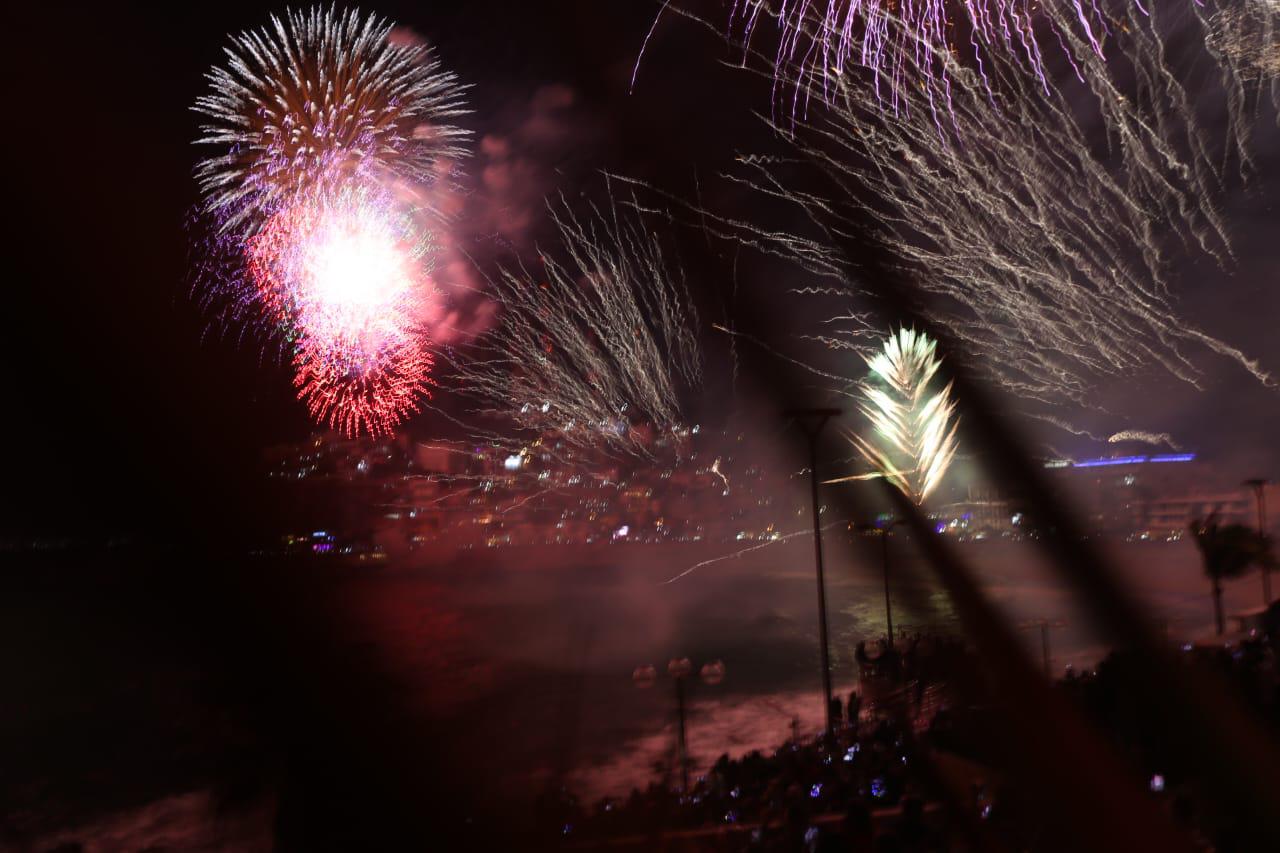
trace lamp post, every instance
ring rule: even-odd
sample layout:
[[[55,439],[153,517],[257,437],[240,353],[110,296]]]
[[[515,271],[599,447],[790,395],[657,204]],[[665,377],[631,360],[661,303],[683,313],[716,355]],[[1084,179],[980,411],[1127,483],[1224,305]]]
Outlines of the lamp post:
[[[801,408],[788,410],[784,414],[797,422],[804,431],[809,445],[811,484],[811,493],[818,595],[819,639],[826,728],[828,735],[835,730],[832,715],[832,697],[822,544],[818,487],[819,482],[817,470],[817,447],[820,433],[828,420],[843,413],[839,408]]]
[[[888,641],[891,648],[894,644],[894,637],[889,578],[889,548],[888,539],[893,527],[905,523],[899,519],[891,519],[884,526],[868,524],[859,524],[857,528],[860,532],[876,532],[882,542],[882,567]]]
[[[677,758],[680,767],[682,787],[683,792],[689,791],[688,770],[690,762],[687,745],[685,681],[693,672],[693,666],[689,658],[673,658],[668,662],[667,671],[674,681],[678,720],[677,743]],[[720,659],[704,664],[699,671],[699,678],[708,685],[715,685],[723,681],[725,674],[725,665]],[[643,665],[636,668],[632,675],[633,683],[637,688],[646,689],[655,685],[657,678],[657,669],[651,665]]]
[[[1046,678],[1052,680],[1049,630],[1053,628],[1065,627],[1068,623],[1062,619],[1049,620],[1043,618],[1020,623],[1018,627],[1022,629],[1038,628],[1041,635],[1042,664]]]
[[[1259,535],[1263,537],[1267,536],[1266,519],[1265,486],[1269,484],[1267,480],[1259,478],[1245,480],[1244,485],[1251,487],[1254,493],[1257,513]],[[1261,566],[1261,572],[1263,591],[1264,605],[1269,606],[1271,602],[1269,567],[1265,562]]]
[[[895,519],[889,521],[881,530],[880,534],[882,542],[882,565],[888,641],[891,648],[894,644],[894,636],[892,618],[889,576],[889,537],[893,527],[903,522]]]

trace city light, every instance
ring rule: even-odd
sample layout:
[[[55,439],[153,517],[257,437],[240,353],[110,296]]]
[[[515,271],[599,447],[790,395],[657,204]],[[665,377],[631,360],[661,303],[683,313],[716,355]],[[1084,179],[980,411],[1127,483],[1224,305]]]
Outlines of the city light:
[[[1084,468],[1148,463],[1187,462],[1196,460],[1196,453],[1183,453],[1181,454],[1169,454],[1149,456],[1144,455],[1120,457],[1092,459],[1071,463],[1071,467]],[[1064,467],[1049,462],[1045,467]]]

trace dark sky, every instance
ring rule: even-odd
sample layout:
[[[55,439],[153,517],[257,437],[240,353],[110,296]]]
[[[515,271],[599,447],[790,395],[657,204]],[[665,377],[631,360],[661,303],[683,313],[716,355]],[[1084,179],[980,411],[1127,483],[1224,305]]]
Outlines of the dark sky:
[[[196,199],[192,175],[197,118],[188,108],[204,87],[203,72],[219,60],[226,33],[264,24],[268,6],[220,3],[155,12],[149,7],[93,5],[79,9],[25,4],[16,52],[6,56],[13,123],[5,142],[17,191],[9,233],[12,324],[2,343],[11,381],[4,421],[6,511],[0,530],[135,532],[171,528],[175,535],[238,521],[237,511],[257,484],[256,468],[263,445],[303,437],[311,427],[288,389],[289,374],[250,345],[220,340],[188,296],[186,215]],[[719,144],[706,129],[750,122],[724,102],[678,99],[680,86],[635,99],[625,91],[637,50],[653,18],[650,4],[551,2],[489,5],[439,3],[379,5],[379,10],[437,45],[445,62],[475,87],[470,98],[477,112],[465,122],[480,136],[512,130],[540,86],[569,85],[578,101],[572,113],[588,137],[588,146],[565,146],[558,161],[540,165],[585,176],[606,165],[645,177],[674,167],[688,171]],[[655,50],[646,78],[674,80],[662,66],[677,59],[678,39]]]
[[[178,539],[241,524],[252,514],[262,447],[299,438],[311,428],[288,387],[288,371],[263,359],[257,348],[218,339],[188,295],[186,214],[195,202],[192,99],[203,90],[202,72],[219,60],[226,33],[263,24],[267,7],[220,2],[155,12],[149,7],[23,5],[6,58],[10,109],[5,144],[12,185],[8,247],[9,329],[2,339],[10,386],[4,420],[6,510],[0,530],[162,533]],[[378,9],[437,45],[446,64],[474,86],[469,124],[479,136],[513,133],[541,86],[566,85],[576,99],[568,118],[582,142],[541,152],[541,178],[570,193],[591,185],[593,170],[605,168],[683,189],[731,164],[732,155],[762,139],[750,109],[767,109],[767,91],[715,64],[729,53],[705,33],[665,20],[647,54],[635,95],[627,92],[633,62],[658,5],[650,2],[563,2],[480,4],[463,2],[379,3]],[[1280,372],[1276,260],[1277,132],[1268,125],[1260,138],[1263,179],[1246,192],[1229,188],[1224,207],[1237,225],[1239,268],[1229,275],[1205,262],[1179,268],[1187,314]],[[1207,359],[1206,391],[1199,395],[1160,378],[1135,390],[1131,382],[1099,388],[1099,399],[1134,416],[1131,427],[1173,432],[1186,443],[1277,472],[1273,439],[1280,399],[1226,361]],[[1057,433],[1054,444],[1067,450],[1073,439]]]

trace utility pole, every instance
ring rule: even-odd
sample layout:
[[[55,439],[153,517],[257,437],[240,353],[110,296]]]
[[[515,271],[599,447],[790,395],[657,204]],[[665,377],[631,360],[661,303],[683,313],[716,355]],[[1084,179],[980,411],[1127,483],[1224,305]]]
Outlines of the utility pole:
[[[675,687],[677,703],[678,721],[678,759],[680,768],[682,787],[682,793],[687,795],[689,790],[689,782],[688,777],[689,761],[686,731],[686,714],[683,676],[676,676],[675,681]]]
[[[817,468],[818,442],[822,430],[829,419],[841,415],[843,411],[833,408],[803,408],[787,410],[784,415],[795,420],[804,431],[809,444],[811,491],[818,597],[819,637],[826,730],[827,734],[833,732],[835,723],[832,716],[832,697],[823,557]]]
[[[1052,681],[1052,660],[1050,652],[1050,629],[1064,627],[1068,624],[1062,619],[1051,620],[1043,618],[1021,623],[1017,627],[1024,629],[1038,628],[1040,633],[1042,661],[1042,666],[1046,679]]]
[[[883,565],[883,574],[885,601],[888,641],[890,650],[894,647],[894,636],[891,609],[889,578],[889,535],[894,523],[890,522],[881,530]]]
[[[1254,493],[1257,512],[1259,536],[1267,537],[1266,517],[1265,488],[1269,481],[1259,478],[1245,480],[1244,485],[1251,487]],[[1261,567],[1261,573],[1263,589],[1264,606],[1269,606],[1271,602],[1269,568],[1264,562]]]
[[[889,647],[894,648],[894,634],[892,618],[890,587],[890,566],[889,537],[894,527],[905,523],[900,519],[890,518],[881,526],[877,524],[858,524],[857,528],[860,533],[874,533],[880,537],[882,544],[882,564],[886,618],[887,638]]]
[[[1052,675],[1051,660],[1049,648],[1049,623],[1042,620],[1041,625],[1042,657],[1044,673],[1047,680],[1052,680]]]

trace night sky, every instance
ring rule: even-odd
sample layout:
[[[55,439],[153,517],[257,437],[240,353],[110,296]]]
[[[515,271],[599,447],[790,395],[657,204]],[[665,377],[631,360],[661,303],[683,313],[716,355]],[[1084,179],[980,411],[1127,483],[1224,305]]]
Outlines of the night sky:
[[[262,447],[304,437],[312,427],[289,389],[289,371],[249,344],[222,339],[190,297],[188,234],[183,223],[197,198],[192,174],[198,117],[189,110],[207,68],[219,60],[226,33],[265,23],[265,8],[256,4],[217,4],[156,14],[148,8],[22,9],[24,39],[8,57],[23,133],[6,137],[18,193],[10,232],[14,333],[4,336],[5,363],[11,365],[10,410],[3,429],[10,455],[5,492],[14,505],[3,527],[57,534],[171,533],[177,538],[235,523],[252,500]],[[467,124],[479,138],[511,132],[529,118],[531,101],[544,86],[568,87],[574,103],[562,115],[565,134],[534,153],[532,192],[569,192],[604,166],[648,178],[675,169],[686,175],[724,146],[711,130],[755,127],[727,98],[707,103],[673,81],[680,39],[662,41],[645,70],[649,94],[628,98],[626,84],[653,10],[645,5],[552,2],[478,15],[472,3],[392,4],[379,10],[436,44],[446,64],[475,86]]]
[[[664,582],[695,560],[678,547],[640,545],[619,558],[547,547],[538,562],[519,549],[475,549],[411,566],[246,554],[281,533],[279,493],[266,488],[264,449],[302,441],[317,429],[293,394],[290,365],[212,321],[191,296],[197,116],[190,110],[230,33],[265,25],[271,6],[235,2],[172,6],[26,3],[12,15],[2,69],[7,83],[7,305],[0,553],[0,673],[15,701],[0,702],[0,797],[37,831],[116,811],[140,820],[165,797],[201,790],[227,814],[284,803],[267,827],[311,817],[303,839],[341,827],[352,835],[325,839],[339,849],[380,849],[361,834],[473,832],[472,818],[507,806],[495,790],[526,785],[522,771],[595,758],[637,767],[668,743],[669,693],[634,696],[632,667],[680,655],[727,662],[725,731],[777,743],[790,710],[759,711],[779,695],[814,712],[817,693],[810,540],[712,567],[677,585]],[[788,225],[786,212],[724,179],[739,154],[787,150],[767,130],[770,83],[729,67],[737,54],[713,33],[667,15],[658,22],[632,93],[632,69],[661,4],[652,0],[502,2],[381,2],[374,8],[431,44],[469,90],[475,155],[465,165],[469,206],[457,238],[483,267],[527,259],[552,239],[543,199],[560,193],[573,206],[603,201],[608,171],[728,214]],[[804,343],[825,309],[787,293],[805,279],[776,261],[736,252],[692,226],[666,232],[688,274],[707,360],[705,392],[686,402],[690,421],[771,440],[760,467],[792,475],[802,439],[781,415],[787,405],[826,402],[830,389],[804,370],[744,341],[733,350],[712,324],[729,322],[790,356],[855,376],[863,367]],[[1166,433],[1214,463],[1224,482],[1280,475],[1280,389],[1263,387],[1235,362],[1199,351],[1204,388],[1197,390],[1158,370],[1098,380],[1092,409],[1051,412],[1102,437],[1124,428]],[[1180,313],[1280,376],[1280,209],[1280,129],[1266,106],[1256,122],[1256,168],[1246,184],[1229,168],[1219,204],[1235,239],[1236,263],[1225,269],[1170,246],[1169,277]],[[853,644],[880,631],[879,563],[866,560],[872,539],[830,536],[828,551],[839,690],[856,684]],[[1184,539],[1126,576],[1190,630],[1209,617],[1198,556]],[[983,578],[1019,621],[1065,612],[1065,586],[1040,581],[1022,553],[1000,551]],[[1018,420],[1036,449],[1092,457],[1108,445],[1034,420]],[[894,536],[897,595],[917,603],[942,592],[916,583],[906,536]],[[416,439],[461,436],[448,420],[426,411],[406,427]],[[492,322],[475,300],[457,306],[466,338]],[[50,539],[93,547],[34,553],[31,542]],[[720,694],[704,693],[694,726],[710,722]],[[1104,649],[1089,637],[1074,642],[1073,661]],[[954,469],[962,479],[981,465],[964,452]],[[707,15],[723,21],[729,0],[706,0]],[[9,815],[0,813],[0,848],[9,845]],[[143,546],[102,551],[114,539]],[[697,541],[709,553],[732,541]],[[986,429],[985,453],[1002,433]],[[489,833],[517,831],[493,819]],[[870,248],[865,270],[884,259]],[[1230,607],[1247,602],[1237,584]]]
[[[288,371],[250,345],[223,338],[190,298],[186,217],[196,200],[193,172],[197,118],[189,109],[229,32],[262,24],[266,9],[255,4],[208,4],[196,10],[90,6],[78,9],[29,4],[19,12],[18,37],[4,59],[11,87],[6,139],[11,179],[9,241],[10,329],[1,342],[10,379],[4,441],[7,450],[5,531],[208,539],[259,514],[253,499],[262,447],[304,437],[312,427],[288,386]],[[472,85],[470,126],[477,136],[515,140],[549,95],[566,95],[552,117],[558,128],[515,153],[522,196],[512,202],[536,211],[542,193],[599,193],[601,169],[649,180],[679,193],[697,186],[709,204],[734,205],[737,196],[714,180],[738,152],[771,145],[751,110],[768,110],[768,87],[717,65],[733,53],[710,35],[672,19],[660,22],[633,95],[628,93],[632,67],[658,6],[654,3],[557,2],[479,6],[474,3],[382,4],[377,9],[435,44],[446,64]],[[1100,384],[1096,397],[1109,414],[1081,411],[1073,420],[1102,433],[1126,427],[1173,433],[1187,448],[1203,450],[1235,468],[1274,476],[1280,397],[1225,360],[1202,355],[1207,387],[1200,394],[1166,377],[1125,377]],[[1280,178],[1280,132],[1266,119],[1258,124],[1258,173],[1244,190],[1234,181],[1222,202],[1237,239],[1238,267],[1227,272],[1204,260],[1175,265],[1174,283],[1186,315],[1280,373],[1274,240],[1280,229],[1275,189]],[[1051,428],[1041,436],[1058,449],[1084,454],[1101,447]],[[711,291],[725,292],[724,270],[691,262]],[[481,149],[471,167],[477,182],[491,164]],[[714,322],[724,302],[709,296],[703,321]],[[444,429],[422,417],[412,429],[423,436]],[[748,269],[745,285],[763,292],[769,284]],[[528,248],[540,235],[536,218],[522,238]]]

